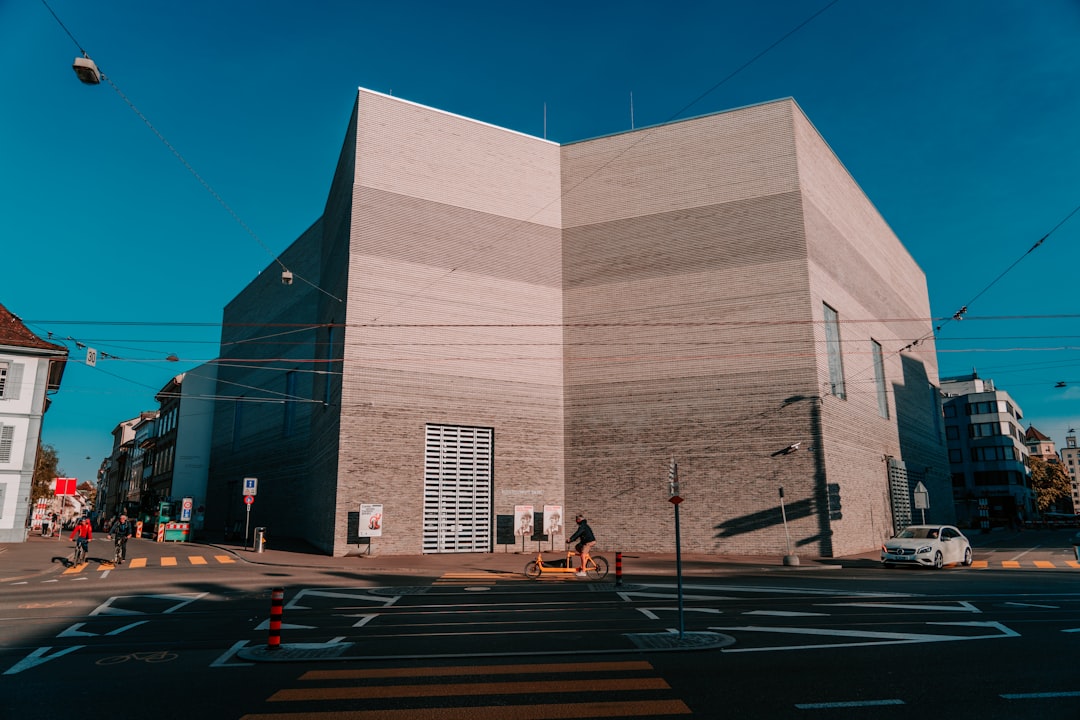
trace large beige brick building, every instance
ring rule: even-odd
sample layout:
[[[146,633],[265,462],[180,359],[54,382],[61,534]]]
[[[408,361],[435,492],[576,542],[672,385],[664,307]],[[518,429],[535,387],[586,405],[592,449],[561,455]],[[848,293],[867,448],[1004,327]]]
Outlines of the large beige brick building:
[[[912,488],[920,481],[931,491],[930,517],[953,518],[925,276],[792,99],[564,145],[360,89],[322,217],[225,309],[218,393],[236,400],[217,404],[206,521],[235,527],[245,518],[240,486],[244,476],[260,478],[250,521],[279,536],[298,536],[335,555],[358,550],[387,554],[512,550],[537,543],[507,536],[516,507],[587,513],[604,550],[673,551],[673,513],[666,489],[669,462],[677,460],[684,503],[679,507],[684,552],[786,554],[788,533],[796,554],[832,556],[873,549],[911,516]],[[379,535],[357,526],[361,504],[382,506]],[[789,534],[781,523],[779,487],[783,487]],[[294,274],[292,285],[282,283],[282,267]]]

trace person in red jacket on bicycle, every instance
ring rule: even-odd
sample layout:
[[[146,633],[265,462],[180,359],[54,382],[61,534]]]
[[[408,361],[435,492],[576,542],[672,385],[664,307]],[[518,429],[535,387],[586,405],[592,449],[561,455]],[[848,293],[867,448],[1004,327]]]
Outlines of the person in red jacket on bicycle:
[[[83,517],[81,521],[75,526],[71,534],[70,539],[75,541],[76,545],[81,546],[84,553],[88,553],[89,542],[92,538],[92,526],[89,517]]]

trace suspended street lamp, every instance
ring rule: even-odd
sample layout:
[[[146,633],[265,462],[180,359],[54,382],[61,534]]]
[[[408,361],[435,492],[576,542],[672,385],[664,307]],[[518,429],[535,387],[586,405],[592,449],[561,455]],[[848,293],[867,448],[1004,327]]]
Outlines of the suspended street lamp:
[[[102,76],[96,64],[85,54],[81,57],[76,57],[73,63],[73,68],[80,81],[89,85],[96,85],[101,83]]]

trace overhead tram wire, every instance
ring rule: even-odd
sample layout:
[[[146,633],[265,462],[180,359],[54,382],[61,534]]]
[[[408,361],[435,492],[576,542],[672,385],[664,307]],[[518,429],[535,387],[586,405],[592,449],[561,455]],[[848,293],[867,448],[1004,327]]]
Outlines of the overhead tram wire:
[[[987,292],[1033,252],[1042,246],[1049,237],[1080,211],[1080,204],[1067,214],[1025,252],[950,317],[946,318],[938,325],[932,327],[931,331],[921,336],[904,346],[890,353],[889,358],[914,349],[929,338],[934,337],[947,325],[953,321],[962,321],[972,304]],[[874,371],[872,364],[861,371],[852,374],[851,379],[857,379]],[[937,353],[944,352],[937,348],[935,343],[935,349]],[[1061,317],[1073,317],[1071,314]],[[1004,319],[999,316],[992,319]]]
[[[273,259],[284,270],[288,270],[284,263],[266,246],[258,236],[164,136],[107,75],[101,75],[133,111],[218,202]],[[668,120],[674,120],[799,31],[840,1],[832,0],[810,16],[674,113]],[[961,320],[969,307],[1045,241],[1050,235],[1080,210],[1079,205],[1019,258],[950,318],[937,327],[938,331],[953,320]],[[86,51],[46,1],[42,0],[47,9],[83,55],[89,57]],[[568,193],[620,157],[616,155],[563,194]],[[930,332],[897,351],[901,352],[915,347],[934,334]],[[295,276],[312,287],[341,303],[340,299],[300,276]],[[451,267],[441,278],[435,278],[429,287],[457,270]],[[642,138],[624,149],[620,155],[626,152],[646,138]],[[546,208],[541,208],[533,216],[541,212]],[[852,379],[860,374],[854,373]]]
[[[1080,205],[1078,205],[1037,241],[1025,252],[950,317],[936,327],[934,331],[914,341],[910,344],[900,349],[899,353],[914,347],[953,321],[961,321],[975,301],[987,292],[1033,252],[1042,246],[1047,239],[1080,211]]]
[[[282,270],[291,279],[298,279],[318,291],[341,303],[341,299],[318,285],[290,270],[284,263],[261,239],[255,232],[233,209],[225,200],[197,171],[172,143],[163,135],[126,95],[109,76],[101,71],[100,76],[158,138],[191,174],[244,230],[272,259]],[[85,58],[91,57],[45,0],[41,0],[43,4],[80,51]]]

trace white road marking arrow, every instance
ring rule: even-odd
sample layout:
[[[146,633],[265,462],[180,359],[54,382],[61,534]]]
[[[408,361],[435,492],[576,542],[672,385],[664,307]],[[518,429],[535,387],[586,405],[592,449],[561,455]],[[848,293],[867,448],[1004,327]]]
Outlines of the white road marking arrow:
[[[377,596],[368,595],[366,587],[360,594],[349,592],[313,589],[302,589],[283,609],[312,609],[298,603],[300,599],[306,597],[321,597],[345,599],[369,602],[380,604],[386,607],[396,602],[402,596],[393,596],[389,598]]]
[[[652,608],[638,608],[636,609],[650,619],[656,620],[660,618],[652,611],[666,611],[673,612],[678,611],[678,607],[654,607]],[[693,612],[717,614],[722,614],[721,610],[713,608],[685,608],[685,612]]]
[[[78,630],[86,623],[76,623],[58,634],[56,637],[96,637],[102,635],[102,633],[95,633]],[[137,621],[103,634],[107,636],[115,636],[125,631],[146,623],[149,621]]]
[[[969,623],[929,623],[937,625],[948,625],[992,628],[998,630],[999,634],[974,636],[964,635],[944,635],[924,633],[901,633],[870,631],[844,630],[829,628],[805,628],[752,626],[730,627],[710,627],[709,630],[756,632],[842,638],[865,638],[860,642],[832,643],[775,647],[739,648],[724,648],[721,652],[762,652],[782,650],[822,649],[829,648],[900,644],[992,639],[998,639],[1006,637],[1019,637],[1018,633],[996,622],[973,622]]]
[[[84,647],[83,645],[75,645],[58,651],[50,655],[47,654],[51,647],[43,647],[39,648],[3,673],[5,675],[11,675],[37,666],[49,661],[73,652]]]

